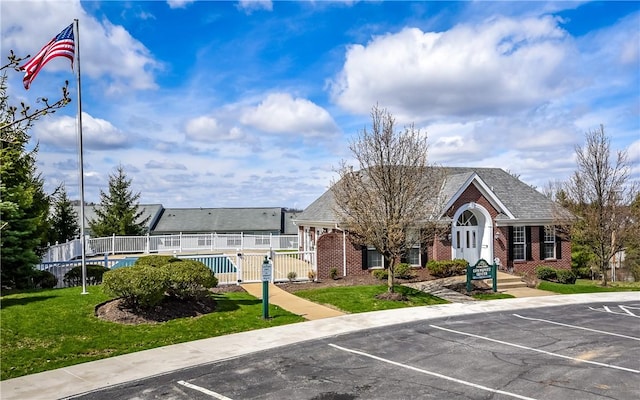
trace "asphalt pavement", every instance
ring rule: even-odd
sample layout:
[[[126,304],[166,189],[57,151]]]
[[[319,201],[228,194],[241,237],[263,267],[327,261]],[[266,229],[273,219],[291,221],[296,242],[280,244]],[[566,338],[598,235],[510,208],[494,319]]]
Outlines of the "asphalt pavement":
[[[21,377],[0,382],[0,397],[7,400],[16,399],[55,399],[82,396],[86,398],[100,398],[100,390],[129,384],[156,377],[160,379],[168,374],[252,355],[260,357],[257,353],[296,345],[358,332],[366,336],[370,330],[402,324],[435,320],[444,321],[486,314],[542,309],[583,304],[589,304],[635,302],[640,305],[640,292],[613,292],[609,293],[532,297],[450,304],[382,311],[325,318],[289,325],[223,336],[168,346],[100,360]],[[632,326],[632,336],[638,338],[637,325]],[[503,345],[495,341],[496,347],[507,346],[505,339]],[[195,394],[187,394],[185,398],[198,398]],[[637,342],[633,342],[633,350],[638,351]],[[207,396],[199,398],[225,398]],[[260,398],[276,398],[266,395]],[[588,354],[582,358],[595,357]],[[505,325],[499,321],[496,326]],[[506,332],[506,338],[513,334]],[[630,366],[632,370],[640,369]]]

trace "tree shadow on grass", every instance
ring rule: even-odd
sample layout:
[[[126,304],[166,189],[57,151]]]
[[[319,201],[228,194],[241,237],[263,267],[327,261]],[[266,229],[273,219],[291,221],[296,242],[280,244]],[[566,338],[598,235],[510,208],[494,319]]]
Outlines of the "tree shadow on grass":
[[[5,298],[0,301],[0,309],[4,309],[13,306],[21,305],[25,305],[36,302],[44,301],[55,298],[58,296],[45,295],[47,296],[42,296],[35,296],[16,298]]]
[[[216,307],[215,312],[227,312],[234,311],[240,308],[241,305],[245,305],[250,306],[260,304],[263,302],[258,299],[242,299],[244,300],[230,299],[223,295],[214,295],[213,297],[216,302]]]

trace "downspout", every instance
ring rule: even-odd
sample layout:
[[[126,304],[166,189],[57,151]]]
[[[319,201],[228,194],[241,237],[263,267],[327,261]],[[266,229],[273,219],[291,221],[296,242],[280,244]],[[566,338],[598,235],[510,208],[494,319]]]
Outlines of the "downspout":
[[[343,239],[342,243],[343,251],[343,276],[347,276],[347,271],[346,250],[346,232],[345,230],[340,228],[336,222],[335,227],[336,230],[341,230],[343,234]]]

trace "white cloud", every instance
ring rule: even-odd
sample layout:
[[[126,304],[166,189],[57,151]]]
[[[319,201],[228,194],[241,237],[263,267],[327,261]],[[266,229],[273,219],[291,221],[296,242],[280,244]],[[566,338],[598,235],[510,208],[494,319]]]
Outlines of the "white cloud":
[[[168,160],[158,161],[152,159],[145,164],[145,168],[152,169],[166,169],[183,170],[187,170],[187,167],[183,164],[175,162]]]
[[[184,8],[189,4],[193,3],[196,0],[168,0],[167,3],[171,9],[182,8]]]
[[[82,74],[99,79],[103,86],[102,91],[109,95],[122,93],[133,89],[140,90],[155,89],[157,85],[153,73],[163,66],[153,58],[149,51],[142,43],[135,39],[121,26],[112,24],[107,20],[100,21],[88,15],[77,0],[43,1],[15,2],[11,1],[2,3],[2,34],[1,44],[3,49],[13,49],[19,55],[34,54],[53,37],[72,22],[71,16],[77,16],[79,20],[81,54],[80,58]],[[69,71],[69,63],[64,60],[52,60],[41,73],[42,75],[61,70]],[[39,76],[36,81],[43,78]]]
[[[204,142],[232,141],[237,140],[244,141],[246,136],[239,127],[224,127],[216,118],[208,116],[200,116],[189,120],[186,124],[185,129],[186,137],[189,139]]]
[[[266,132],[281,134],[299,135],[306,137],[319,137],[334,136],[338,131],[336,124],[330,115],[326,110],[310,101],[302,98],[293,98],[289,93],[275,93],[269,95],[257,106],[245,111],[241,117],[242,123]]]
[[[271,0],[240,0],[237,4],[237,8],[243,11],[249,15],[256,11],[262,10],[271,11],[273,10],[273,4]]]
[[[129,141],[133,139],[104,119],[95,118],[88,114],[83,112],[83,128],[82,132],[83,140],[83,145],[85,149],[99,150],[108,150],[118,148],[124,148],[129,146]],[[56,117],[52,116],[38,122],[33,129],[35,139],[42,143],[54,146],[63,149],[76,149],[78,140],[76,118],[67,116]]]
[[[562,72],[571,65],[572,44],[555,19],[548,17],[522,19],[494,18],[477,25],[458,25],[445,32],[424,32],[416,28],[406,28],[398,33],[375,37],[365,45],[354,44],[348,48],[344,66],[331,87],[334,100],[341,106],[354,112],[365,113],[376,103],[388,108],[401,119],[415,120],[446,115],[462,117],[499,114],[534,106],[567,92],[572,86],[572,80]]]

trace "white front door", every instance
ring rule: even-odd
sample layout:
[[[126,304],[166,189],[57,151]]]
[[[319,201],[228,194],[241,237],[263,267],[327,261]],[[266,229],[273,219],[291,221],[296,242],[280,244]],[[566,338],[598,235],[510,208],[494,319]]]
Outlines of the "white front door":
[[[464,259],[473,265],[478,261],[480,253],[479,236],[478,238],[479,229],[477,219],[470,210],[466,210],[460,216],[456,222],[455,231],[455,240],[454,245],[456,254],[455,258],[460,259]]]
[[[457,227],[457,232],[456,236],[457,240],[457,252],[458,254],[456,258],[465,259],[473,266],[478,261],[479,257],[478,234],[478,226],[463,226],[461,227]]]

